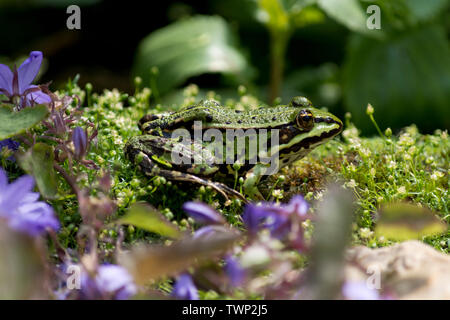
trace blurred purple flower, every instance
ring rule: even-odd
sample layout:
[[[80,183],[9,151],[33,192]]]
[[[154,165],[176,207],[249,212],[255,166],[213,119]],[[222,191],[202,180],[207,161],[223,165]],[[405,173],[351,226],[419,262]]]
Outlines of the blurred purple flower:
[[[182,207],[184,211],[188,213],[191,217],[199,223],[208,225],[215,224],[224,224],[225,222],[222,216],[217,212],[206,204],[199,202],[191,202],[193,201],[184,203],[183,207]]]
[[[255,235],[261,228],[266,228],[270,230],[272,236],[279,239],[284,239],[288,234],[290,246],[302,251],[306,248],[303,235],[303,230],[300,225],[300,223],[311,217],[307,213],[309,206],[302,196],[298,195],[291,199],[291,200],[288,204],[280,205],[273,203],[264,203],[260,205],[255,205],[251,204],[247,205],[244,211],[243,219],[248,231],[251,235]],[[295,234],[290,234],[295,225]]]
[[[197,300],[199,299],[197,289],[194,284],[190,275],[186,273],[183,273],[178,277],[176,282],[173,288],[171,295],[177,299],[184,300]]]
[[[345,282],[342,287],[342,293],[344,298],[350,300],[380,300],[381,298],[377,290],[369,288],[364,280],[359,282]]]
[[[74,145],[74,149],[75,157],[78,159],[82,159],[85,155],[87,151],[88,145],[87,136],[85,131],[80,127],[76,127],[73,131],[72,136],[72,140]]]
[[[19,148],[20,144],[17,142],[11,139],[0,140],[0,151],[5,147],[11,150],[11,151],[15,151]],[[14,156],[11,156],[7,158],[8,160],[13,161],[15,160]]]
[[[294,214],[301,218],[307,217],[307,213],[309,209],[309,205],[308,204],[301,195],[295,195],[290,201],[287,205],[281,207],[281,210],[284,211],[287,215]]]
[[[262,228],[262,222],[273,213],[267,209],[271,209],[271,205],[265,205],[267,204],[260,205],[248,204],[245,208],[242,218],[248,232],[254,235]]]
[[[47,104],[51,102],[51,98],[47,94],[43,93],[39,87],[31,84],[37,75],[41,66],[43,55],[41,51],[32,51],[29,56],[18,69],[14,68],[14,72],[7,66],[3,64],[0,64],[0,94],[6,95],[12,102],[14,97],[20,97],[20,108],[24,108],[26,106],[31,106],[35,104]]]
[[[245,279],[246,275],[245,271],[237,260],[231,256],[228,256],[225,260],[225,265],[224,269],[230,280],[231,285],[236,287],[241,285]]]
[[[109,264],[105,264],[98,267],[97,273],[94,278],[90,277],[87,272],[83,272],[81,279],[81,290],[80,297],[83,299],[105,299],[126,300],[133,296],[137,293],[137,288],[132,277],[127,270],[120,266]]]
[[[32,236],[37,236],[45,232],[47,228],[55,230],[59,229],[60,225],[51,206],[44,202],[38,201],[39,197],[38,193],[32,192],[34,185],[34,179],[30,176],[26,175],[19,178],[9,185],[6,173],[0,168],[0,218],[5,218],[12,229],[26,233]]]

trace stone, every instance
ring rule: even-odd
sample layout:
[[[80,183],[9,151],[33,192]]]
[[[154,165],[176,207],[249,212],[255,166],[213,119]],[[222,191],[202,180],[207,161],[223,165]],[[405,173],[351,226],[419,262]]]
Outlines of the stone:
[[[366,281],[366,284],[380,290],[382,294],[390,296],[394,299],[450,299],[450,255],[437,251],[432,247],[419,241],[406,241],[387,247],[372,249],[363,246],[359,246],[349,249],[346,256],[347,262],[345,269],[345,277],[346,281]],[[379,281],[374,281],[377,276],[380,277]],[[380,288],[376,288],[376,284],[380,284]]]

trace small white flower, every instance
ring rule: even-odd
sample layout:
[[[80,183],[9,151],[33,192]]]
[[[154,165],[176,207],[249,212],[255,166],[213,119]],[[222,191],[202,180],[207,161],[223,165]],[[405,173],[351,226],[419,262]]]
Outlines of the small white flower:
[[[354,179],[351,179],[350,181],[346,183],[346,186],[350,188],[354,188],[358,185],[357,184]]]
[[[371,152],[370,150],[366,148],[362,148],[361,150],[360,148],[360,153],[366,157],[370,157],[371,156]]]
[[[373,236],[374,232],[372,231],[368,228],[362,228],[359,230],[359,234],[362,239],[368,239]]]
[[[397,163],[394,161],[390,161],[388,164],[388,168],[393,169],[395,169],[397,167]]]
[[[430,178],[435,181],[445,176],[444,175],[442,172],[438,171],[435,170],[431,176]]]
[[[406,189],[405,186],[402,186],[398,188],[397,191],[399,194],[404,194],[406,193]]]
[[[279,189],[275,189],[274,191],[273,189],[272,195],[274,198],[279,199],[283,198],[283,190]]]
[[[409,146],[413,145],[415,141],[414,140],[409,134],[405,133],[400,136],[398,144],[402,146]]]

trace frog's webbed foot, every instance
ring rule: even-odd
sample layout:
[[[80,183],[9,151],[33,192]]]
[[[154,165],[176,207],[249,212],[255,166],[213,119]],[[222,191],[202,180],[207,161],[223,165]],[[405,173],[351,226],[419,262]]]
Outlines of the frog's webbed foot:
[[[235,190],[229,187],[224,184],[207,180],[191,174],[185,173],[179,171],[162,169],[144,153],[139,151],[135,149],[130,149],[126,151],[128,156],[133,162],[137,162],[136,159],[140,159],[138,163],[136,163],[139,167],[146,175],[151,176],[160,176],[170,180],[188,182],[208,186],[215,190],[219,193],[227,200],[229,199],[228,196],[234,197],[239,199],[245,203],[248,203],[247,199],[241,194]]]

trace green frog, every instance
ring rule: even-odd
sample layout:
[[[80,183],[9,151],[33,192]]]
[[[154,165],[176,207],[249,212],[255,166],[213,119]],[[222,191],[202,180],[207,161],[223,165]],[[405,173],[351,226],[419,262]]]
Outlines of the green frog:
[[[130,138],[125,147],[126,156],[132,161],[148,176],[161,176],[169,180],[182,181],[209,186],[227,198],[231,196],[247,201],[243,195],[229,186],[231,181],[236,181],[237,176],[244,176],[243,192],[250,198],[261,198],[262,196],[257,187],[261,179],[269,174],[274,173],[274,161],[276,169],[286,166],[303,157],[313,149],[342,132],[343,124],[337,117],[330,113],[314,108],[311,102],[305,97],[294,97],[289,104],[272,107],[262,107],[258,109],[245,111],[237,110],[222,106],[214,100],[207,100],[175,112],[161,115],[146,115],[138,122],[143,135]]]

